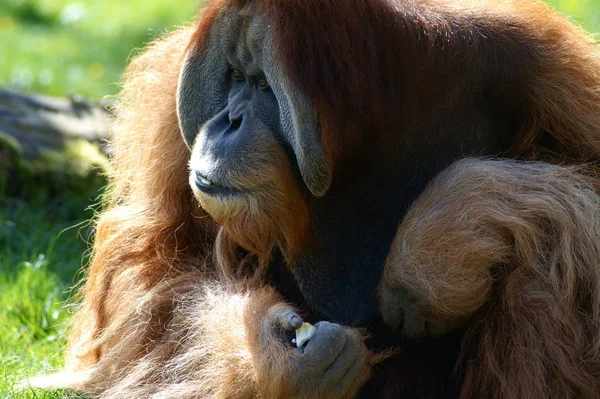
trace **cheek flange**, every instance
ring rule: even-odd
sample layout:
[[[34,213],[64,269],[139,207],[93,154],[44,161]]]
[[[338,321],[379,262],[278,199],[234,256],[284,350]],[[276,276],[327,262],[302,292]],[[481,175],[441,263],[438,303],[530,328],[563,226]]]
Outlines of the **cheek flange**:
[[[227,70],[227,62],[215,46],[210,43],[201,50],[193,49],[187,53],[179,74],[176,102],[177,117],[181,133],[188,147],[192,148],[201,126],[226,107],[228,102],[228,74],[219,74],[214,71]]]

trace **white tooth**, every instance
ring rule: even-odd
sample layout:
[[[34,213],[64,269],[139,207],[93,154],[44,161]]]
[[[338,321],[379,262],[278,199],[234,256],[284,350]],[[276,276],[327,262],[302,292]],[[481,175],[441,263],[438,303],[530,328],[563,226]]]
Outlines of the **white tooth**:
[[[211,185],[212,183],[211,181],[201,176],[198,176],[201,182],[207,185]]]

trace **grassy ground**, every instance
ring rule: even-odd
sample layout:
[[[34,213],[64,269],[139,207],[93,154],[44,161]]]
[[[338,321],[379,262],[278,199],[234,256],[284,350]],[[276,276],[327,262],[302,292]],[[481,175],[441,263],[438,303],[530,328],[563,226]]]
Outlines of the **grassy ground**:
[[[36,396],[27,392],[19,394],[13,392],[13,386],[23,376],[56,369],[61,363],[60,351],[64,344],[64,321],[68,316],[68,306],[64,306],[71,286],[81,277],[78,273],[86,247],[84,241],[89,230],[78,224],[92,216],[91,212],[85,210],[91,200],[86,197],[77,198],[62,196],[54,199],[44,198],[25,200],[0,198],[0,303],[3,309],[0,313],[0,398],[46,398],[63,397],[58,393],[40,393]]]
[[[77,196],[64,194],[50,198],[43,193],[19,199],[7,197],[0,177],[0,335],[0,398],[63,398],[66,394],[58,392],[15,392],[14,385],[25,376],[54,370],[61,365],[61,349],[64,345],[65,323],[69,314],[68,300],[73,284],[79,280],[82,257],[87,247],[85,243],[89,231],[85,222],[93,213],[86,209],[99,193]],[[0,86],[55,95],[80,94],[96,98],[114,94],[118,91],[117,80],[126,60],[133,51],[167,28],[182,24],[193,16],[196,0],[173,0],[168,2],[156,0],[83,0],[76,2],[65,0],[0,0]],[[551,3],[594,32],[600,32],[600,0],[564,0]]]

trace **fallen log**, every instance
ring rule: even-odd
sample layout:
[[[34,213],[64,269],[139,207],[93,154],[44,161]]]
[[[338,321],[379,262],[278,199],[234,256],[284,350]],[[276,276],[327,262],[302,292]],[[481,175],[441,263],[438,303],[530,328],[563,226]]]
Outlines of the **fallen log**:
[[[80,97],[58,98],[25,94],[0,89],[0,194],[20,195],[25,192],[47,190],[51,193],[66,190],[77,192],[96,190],[104,184],[102,173],[106,171],[108,147],[106,141],[109,135],[111,121],[110,102],[91,101]]]

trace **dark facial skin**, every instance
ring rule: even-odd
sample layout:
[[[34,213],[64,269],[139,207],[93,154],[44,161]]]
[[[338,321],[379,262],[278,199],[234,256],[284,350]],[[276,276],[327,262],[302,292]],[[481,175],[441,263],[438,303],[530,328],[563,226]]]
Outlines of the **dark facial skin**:
[[[182,71],[179,89],[178,108],[181,128],[188,145],[195,149],[191,162],[193,171],[220,188],[211,188],[212,193],[219,193],[221,187],[235,189],[246,184],[247,179],[234,174],[255,173],[268,165],[269,159],[265,159],[264,148],[276,145],[289,153],[308,189],[316,194],[324,193],[329,183],[329,172],[324,150],[321,144],[311,104],[303,94],[294,90],[274,56],[273,45],[264,22],[257,16],[243,18],[235,10],[223,14],[211,33],[210,45],[201,52],[195,51],[190,52]],[[199,188],[206,190],[201,179]]]
[[[265,199],[256,194],[266,192],[273,183],[272,177],[284,168],[292,169],[295,182],[309,200],[311,246],[299,255],[290,272],[284,266],[273,282],[281,292],[298,292],[299,303],[311,316],[310,321],[325,320],[339,327],[318,330],[316,334],[329,334],[331,330],[351,332],[340,326],[367,327],[378,336],[391,333],[381,321],[377,299],[377,290],[388,251],[401,219],[412,202],[436,174],[459,158],[475,155],[498,155],[509,147],[518,126],[516,114],[502,94],[481,92],[481,81],[452,81],[441,91],[447,95],[436,99],[436,104],[421,113],[409,112],[397,121],[398,131],[382,156],[373,156],[358,167],[346,185],[330,193],[331,172],[320,137],[319,125],[310,100],[291,83],[277,57],[267,24],[258,15],[241,16],[233,9],[222,14],[211,32],[208,45],[201,50],[192,50],[185,61],[179,84],[178,115],[185,140],[192,149],[190,181],[202,205],[213,217],[220,212],[230,213]],[[349,369],[352,359],[343,355],[345,348],[336,357],[332,367],[341,370]],[[430,347],[432,358],[440,359],[440,345],[416,349],[420,358]],[[318,370],[320,354],[309,352],[303,356],[316,356],[310,362]],[[285,152],[287,165],[281,165],[275,152]],[[448,354],[449,360],[456,355],[452,348]],[[482,58],[480,68],[486,69],[486,60]],[[421,320],[420,315],[415,313],[414,320]]]
[[[232,67],[229,72],[228,83],[230,87],[227,106],[204,125],[200,144],[204,150],[199,154],[201,158],[209,150],[211,158],[221,160],[235,160],[243,157],[255,147],[257,139],[270,140],[272,132],[280,132],[279,109],[276,99],[266,79],[259,75],[247,76],[236,67]],[[203,171],[201,168],[195,171],[196,175],[195,181],[199,190],[210,195],[234,195],[242,189],[224,179],[223,183],[219,180],[212,181],[211,170]]]
[[[268,173],[289,165],[273,164],[274,147],[287,154],[298,184],[303,186],[303,190],[319,194],[328,184],[328,171],[321,143],[315,139],[318,135],[310,104],[302,94],[294,91],[273,60],[270,39],[265,33],[265,26],[260,18],[244,19],[234,12],[222,16],[223,21],[213,30],[210,44],[203,54],[190,53],[180,79],[178,106],[180,125],[187,143],[192,148],[190,180],[200,201],[208,212],[242,204],[258,190],[269,190]],[[325,321],[316,324],[317,330],[309,343],[301,348],[288,347],[296,353],[290,383],[299,397],[317,396],[322,392],[335,392],[336,397],[342,397],[357,384],[357,376],[366,376],[367,353],[362,337],[355,331],[334,323]],[[282,340],[289,336],[275,323],[266,336],[270,337],[280,330]],[[290,310],[290,314],[300,320],[299,316]]]

